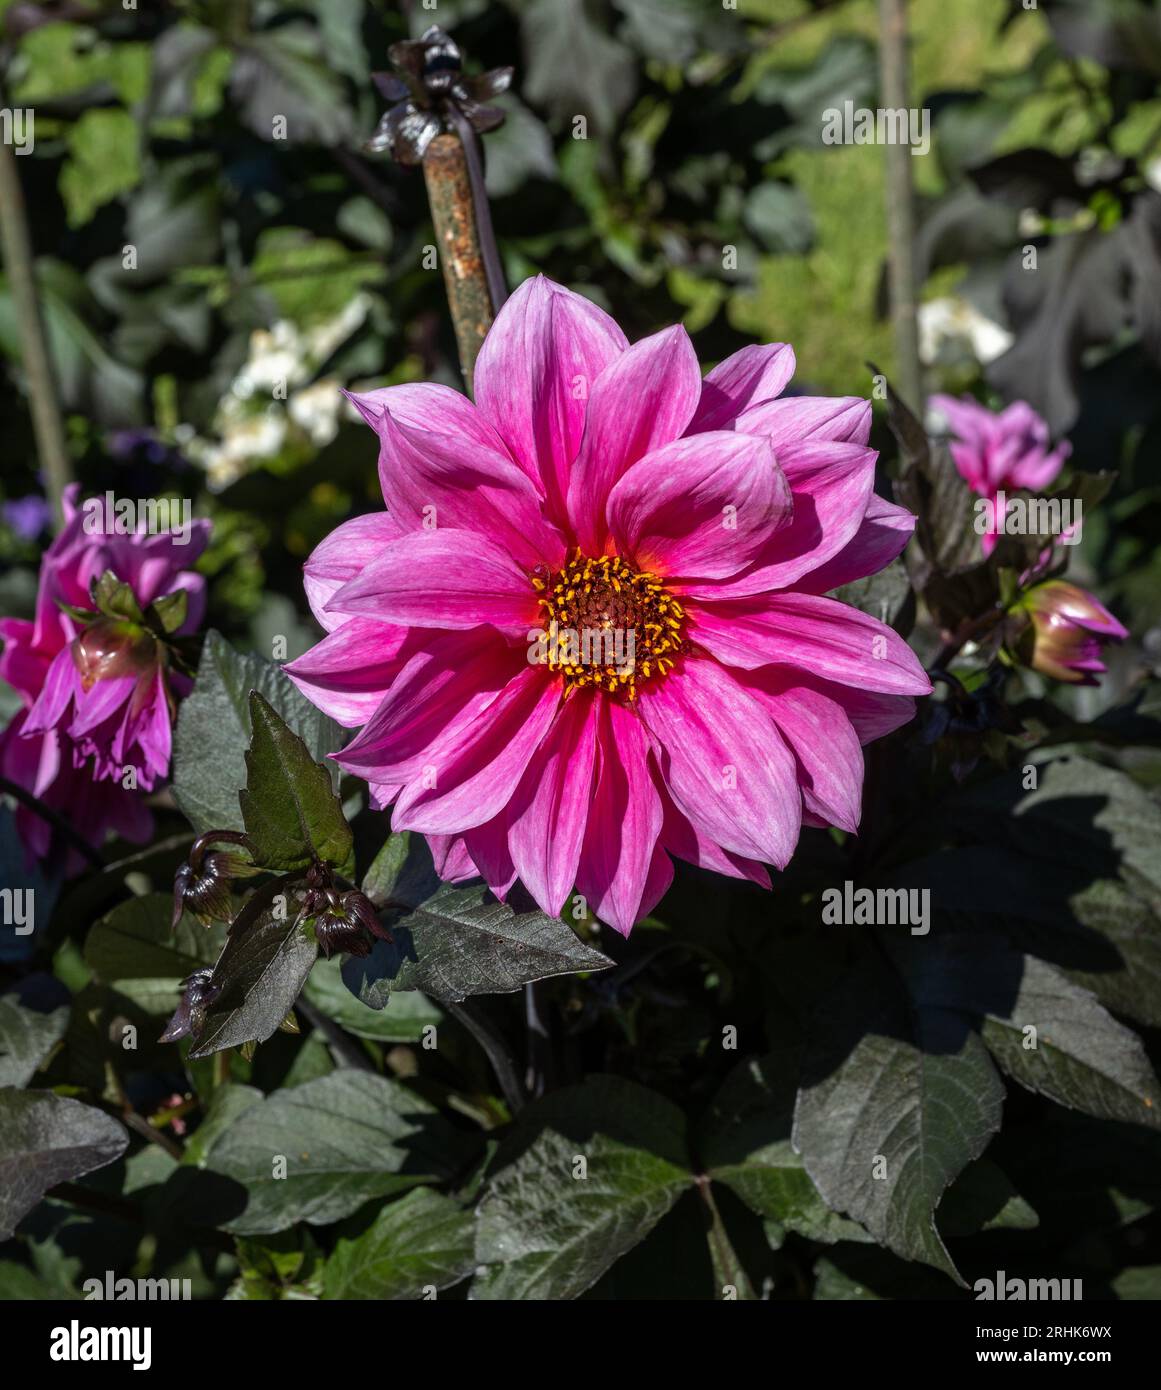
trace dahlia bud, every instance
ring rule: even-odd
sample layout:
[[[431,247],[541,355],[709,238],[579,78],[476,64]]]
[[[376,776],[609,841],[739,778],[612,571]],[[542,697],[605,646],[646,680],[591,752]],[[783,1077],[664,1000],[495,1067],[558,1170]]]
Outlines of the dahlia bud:
[[[158,659],[158,645],[152,634],[132,621],[105,617],[100,617],[86,628],[71,644],[73,662],[79,672],[83,691],[89,692],[97,681],[131,675],[139,676],[154,667]]]
[[[158,1042],[172,1042],[187,1036],[197,1038],[204,1026],[208,1008],[220,992],[220,988],[212,983],[212,968],[203,968],[195,972],[184,981],[181,1001]]]
[[[341,951],[363,958],[370,953],[372,944],[370,935],[389,942],[394,940],[389,930],[382,925],[371,901],[361,892],[353,890],[340,895],[331,893],[326,908],[315,918],[314,929],[320,949],[328,959],[335,951]]]
[[[175,873],[172,926],[175,930],[183,912],[186,908],[205,926],[214,920],[230,922],[234,914],[230,890],[233,878],[253,875],[259,871],[244,854],[208,849],[214,843],[231,843],[239,845],[248,856],[253,850],[252,842],[244,835],[238,832],[223,830],[208,832],[195,840],[187,862],[181,865]]]
[[[1013,647],[1015,655],[1027,666],[1061,682],[1094,685],[1106,669],[1101,657],[1101,649],[1106,642],[1124,640],[1129,633],[1093,595],[1073,584],[1060,580],[1051,580],[1031,588],[1013,611],[1018,614],[1026,614],[1029,621],[1017,635]]]

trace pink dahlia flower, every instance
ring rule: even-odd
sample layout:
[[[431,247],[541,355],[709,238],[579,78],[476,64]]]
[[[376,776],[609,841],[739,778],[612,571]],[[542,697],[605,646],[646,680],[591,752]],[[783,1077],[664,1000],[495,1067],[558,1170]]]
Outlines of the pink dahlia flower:
[[[1071,444],[1062,442],[1052,451],[1048,424],[1025,402],[1017,400],[997,415],[967,396],[959,400],[945,395],[932,396],[931,403],[946,419],[955,438],[949,449],[960,474],[972,491],[993,503],[990,524],[981,541],[984,556],[989,555],[997,543],[995,503],[1000,491],[1014,490],[1041,491],[1056,478],[1071,452]]]
[[[148,791],[168,772],[175,693],[184,693],[189,682],[170,668],[166,646],[137,616],[104,614],[88,624],[60,608],[61,603],[86,610],[93,606],[91,585],[107,573],[128,586],[139,609],[183,590],[186,604],[184,620],[168,635],[178,637],[196,630],[205,609],[205,580],[190,569],[208,542],[209,521],[194,522],[184,540],[172,532],[88,530],[73,487],[68,493],[65,526],[44,556],[35,624],[13,640],[13,663],[49,653],[50,659],[24,727],[26,737],[58,729],[72,741],[76,758],[92,767],[97,780],[122,780],[125,768],[134,768],[138,787]]]
[[[310,700],[358,733],[336,760],[369,783],[378,806],[394,805],[392,826],[427,834],[443,878],[483,877],[500,898],[519,877],[545,911],[559,913],[574,887],[600,918],[625,933],[657,903],[673,876],[672,856],[769,886],[766,864],[786,865],[804,823],[858,827],[865,743],[905,723],[930,685],[913,652],[891,629],[825,592],[883,567],[905,546],[914,518],[874,495],[869,403],[853,398],[780,397],[795,368],[789,346],[746,347],[702,378],[688,334],[676,326],[632,345],[596,305],[541,277],[524,282],[499,314],[475,365],[476,404],[438,384],[400,385],[352,397],[380,440],[379,473],[387,511],[346,522],[321,544],[306,565],[307,598],[328,636],[286,669]]]
[[[0,735],[0,775],[29,791],[51,809],[59,812],[93,847],[99,847],[110,831],[135,844],[148,841],[154,824],[142,793],[124,789],[119,782],[98,781],[74,743],[57,730],[32,735],[26,734],[27,708],[20,708]],[[15,807],[15,824],[30,868],[34,860],[57,861],[66,877],[76,873],[86,866],[78,850],[55,843],[52,824],[20,803]]]

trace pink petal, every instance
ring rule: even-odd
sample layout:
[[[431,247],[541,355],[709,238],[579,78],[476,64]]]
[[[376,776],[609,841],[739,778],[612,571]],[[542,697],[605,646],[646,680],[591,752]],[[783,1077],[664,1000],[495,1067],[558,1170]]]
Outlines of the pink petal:
[[[691,638],[724,663],[750,670],[767,665],[782,666],[858,688],[898,694],[929,694],[932,687],[925,672],[908,644],[889,627],[857,609],[830,598],[800,593],[777,593],[764,600],[691,606],[687,611]]]
[[[542,909],[558,916],[574,884],[592,797],[597,722],[601,699],[593,692],[583,689],[575,691],[561,706],[553,724],[524,777],[509,809],[508,843],[519,876]]]
[[[728,852],[701,834],[677,808],[666,794],[663,798],[665,816],[661,842],[666,850],[687,862],[730,877],[747,879],[767,889],[771,887],[769,872],[761,862]]]
[[[474,383],[478,409],[500,434],[515,459],[544,492],[553,518],[563,517],[570,469],[582,441],[588,396],[603,369],[628,346],[626,338],[614,321],[592,302],[538,275],[520,285],[502,308],[487,335],[475,364]]]
[[[654,451],[634,465],[611,490],[607,510],[610,530],[620,552],[631,556],[639,567],[670,577],[709,579],[735,575],[768,546],[772,535],[790,521],[790,492],[769,444],[763,439],[726,430],[685,437]]]
[[[607,533],[604,509],[611,489],[630,466],[649,453],[681,436],[696,408],[702,386],[696,355],[685,329],[677,325],[640,341],[612,360],[593,384],[588,406],[583,441],[570,478],[568,493],[569,515],[583,551],[596,556],[604,550]]]
[[[361,572],[369,563],[380,555],[389,543],[404,534],[393,518],[382,512],[354,518],[341,524],[316,547],[304,566],[304,589],[313,614],[325,631],[331,631],[345,621],[341,614],[327,612],[326,606],[337,590]]]
[[[412,657],[396,677],[370,721],[335,758],[341,767],[374,783],[396,785],[413,779],[432,763],[432,754],[439,740],[471,724],[527,664],[523,654],[499,642],[492,628],[483,627],[467,633],[430,634],[423,650]]]
[[[598,736],[597,773],[592,805],[576,875],[576,886],[596,916],[626,937],[648,907],[644,906],[655,871],[655,851],[662,824],[662,801],[648,767],[649,739],[637,715],[617,702],[602,698]]]
[[[807,440],[855,443],[866,446],[870,436],[872,411],[870,401],[859,397],[827,397],[791,396],[769,401],[747,408],[738,419],[735,426],[740,432],[764,435],[777,448]]]
[[[672,861],[659,843],[654,851],[637,912],[637,920],[648,916],[670,887],[674,878],[674,867]],[[629,936],[629,927],[622,928],[614,923],[609,923],[625,937]]]
[[[505,808],[550,727],[560,702],[560,680],[547,678],[541,669],[526,666],[469,726],[442,737],[429,753],[432,775],[411,781],[398,797],[393,814],[393,828],[452,834],[483,824]]]
[[[996,434],[996,415],[970,397],[956,398],[941,394],[930,396],[929,406],[943,416],[952,432],[966,443],[981,447],[990,443]]]
[[[502,811],[484,824],[467,830],[464,835],[464,841],[479,873],[484,879],[493,895],[504,902],[518,874],[509,849],[506,812]]]
[[[752,405],[778,396],[793,376],[796,363],[792,348],[787,344],[749,345],[724,360],[711,370],[704,379],[699,405],[689,429],[691,433],[733,428],[740,413]]]
[[[1071,451],[1071,444],[1064,442],[1051,452],[1037,451],[1019,460],[1008,475],[1011,486],[1040,492],[1056,479]]]
[[[381,553],[330,598],[326,613],[374,617],[390,623],[445,629],[466,629],[488,623],[516,640],[524,641],[530,628],[539,625],[539,606],[529,575],[500,544],[476,533],[444,528],[432,532],[409,532],[385,547]]]
[[[799,587],[815,593],[823,593],[853,581],[879,572],[902,552],[913,532],[916,522],[915,514],[872,493],[862,522],[852,539],[836,554],[816,568],[803,576]]]
[[[797,683],[791,675],[777,668],[767,668],[743,679],[746,688],[764,705],[797,760],[805,808],[828,823],[850,832],[857,831],[860,819],[864,765],[860,742],[841,704],[818,691]]]
[[[70,649],[66,647],[60,650],[49,665],[43,686],[29,713],[25,726],[25,736],[44,733],[60,725],[67,715],[75,697],[79,698],[81,694],[80,678]]]
[[[792,490],[793,516],[790,523],[775,533],[753,565],[743,574],[731,576],[727,584],[690,584],[678,591],[708,599],[731,599],[788,587],[841,551],[855,535],[866,512],[874,482],[875,451],[851,443],[809,442],[784,446],[777,456]]]
[[[480,419],[480,429],[458,431],[454,411],[449,419],[439,413],[445,398],[464,399],[446,388],[429,388],[438,393],[431,402],[427,393],[421,394],[422,411],[415,409],[415,388],[397,387],[378,393],[384,403],[377,426],[381,441],[379,469],[383,494],[389,513],[406,532],[451,528],[489,536],[529,569],[543,563],[557,568],[565,555],[565,543],[558,530],[544,517],[535,485],[506,452],[500,438]]]
[[[439,879],[444,882],[459,882],[478,877],[479,872],[467,849],[463,836],[439,835],[426,836],[432,855],[434,868]]]
[[[301,656],[286,664],[282,668],[302,693],[316,706],[345,727],[356,727],[366,723],[374,713],[394,678],[414,653],[418,641],[410,628],[362,618],[351,618]]]
[[[818,682],[819,688],[843,707],[861,743],[865,745],[889,734],[913,719],[915,715],[915,701],[912,697],[868,691],[826,681]]]
[[[643,686],[639,698],[642,719],[660,747],[660,765],[665,784],[676,805],[701,834],[733,853],[782,867],[789,861],[798,840],[803,805],[794,760],[763,705],[727,671],[710,659],[684,658],[667,677]]]

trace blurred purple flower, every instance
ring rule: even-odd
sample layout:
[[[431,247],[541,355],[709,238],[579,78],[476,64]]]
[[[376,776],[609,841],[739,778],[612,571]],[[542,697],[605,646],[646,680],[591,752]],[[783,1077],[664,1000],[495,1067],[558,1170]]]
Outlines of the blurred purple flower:
[[[23,497],[4,502],[0,508],[5,522],[22,540],[33,541],[40,537],[51,521],[51,506],[47,499],[37,494],[30,494]]]

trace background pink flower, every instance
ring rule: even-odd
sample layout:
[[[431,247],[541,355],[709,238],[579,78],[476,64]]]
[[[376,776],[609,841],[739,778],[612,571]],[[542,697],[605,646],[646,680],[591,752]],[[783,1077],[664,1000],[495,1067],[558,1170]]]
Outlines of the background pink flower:
[[[168,535],[90,533],[86,531],[75,484],[65,496],[65,525],[43,556],[34,619],[0,618],[0,676],[19,693],[23,705],[0,735],[0,773],[65,815],[87,842],[99,847],[110,830],[134,842],[144,842],[153,828],[142,794],[120,784],[121,769],[130,763],[138,769],[138,786],[147,791],[168,768],[170,727],[166,675],[153,669],[143,686],[139,676],[118,676],[83,689],[73,647],[83,634],[83,623],[60,608],[60,601],[80,608],[91,608],[90,581],[109,571],[130,585],[142,606],[181,587],[189,594],[187,615],[180,632],[193,631],[205,611],[204,579],[184,567],[194,562],[208,538],[208,522],[195,523],[185,547]],[[52,826],[25,807],[16,808],[16,823],[29,859],[47,857],[52,847]],[[65,868],[70,873],[82,866],[79,856],[70,849]]]
[[[120,780],[126,767],[135,768],[138,785],[150,791],[169,769],[174,689],[183,693],[189,682],[168,668],[164,649],[139,623],[100,619],[88,627],[60,607],[61,602],[80,608],[92,608],[91,584],[107,572],[129,585],[140,608],[180,590],[187,595],[186,617],[172,635],[180,636],[195,630],[204,614],[205,580],[190,569],[208,542],[209,521],[195,522],[185,540],[170,532],[108,533],[87,529],[74,486],[67,497],[65,526],[44,556],[35,622],[28,636],[28,660],[52,653],[25,725],[25,737],[58,729],[73,742],[75,756],[91,766],[97,779]],[[19,638],[13,660],[21,660]]]
[[[863,743],[905,723],[930,683],[907,643],[878,621],[825,595],[831,588],[882,569],[907,543],[913,516],[875,496],[868,401],[780,396],[795,368],[788,345],[746,347],[703,377],[685,329],[672,327],[630,346],[615,323],[592,303],[541,277],[523,283],[498,316],[475,365],[476,405],[442,385],[402,385],[351,397],[380,439],[379,473],[387,512],[348,521],[322,543],[306,565],[307,598],[328,636],[286,669],[310,700],[359,733],[336,760],[369,782],[377,805],[394,804],[393,827],[426,833],[444,878],[482,876],[501,898],[519,877],[546,911],[558,914],[574,886],[597,915],[625,934],[656,903],[673,877],[672,856],[769,886],[766,864],[786,865],[804,822],[855,830],[860,818]],[[530,665],[530,642],[555,622],[560,629],[633,632],[634,664],[572,661],[562,652]]]
[[[1017,400],[997,415],[969,397],[958,399],[944,395],[932,396],[930,404],[943,415],[956,438],[950,445],[951,455],[963,479],[975,493],[994,502],[1000,490],[1040,492],[1057,477],[1072,448],[1066,440],[1051,450],[1048,424],[1025,402]],[[997,536],[994,512],[991,525],[981,539],[985,557],[995,548]]]

